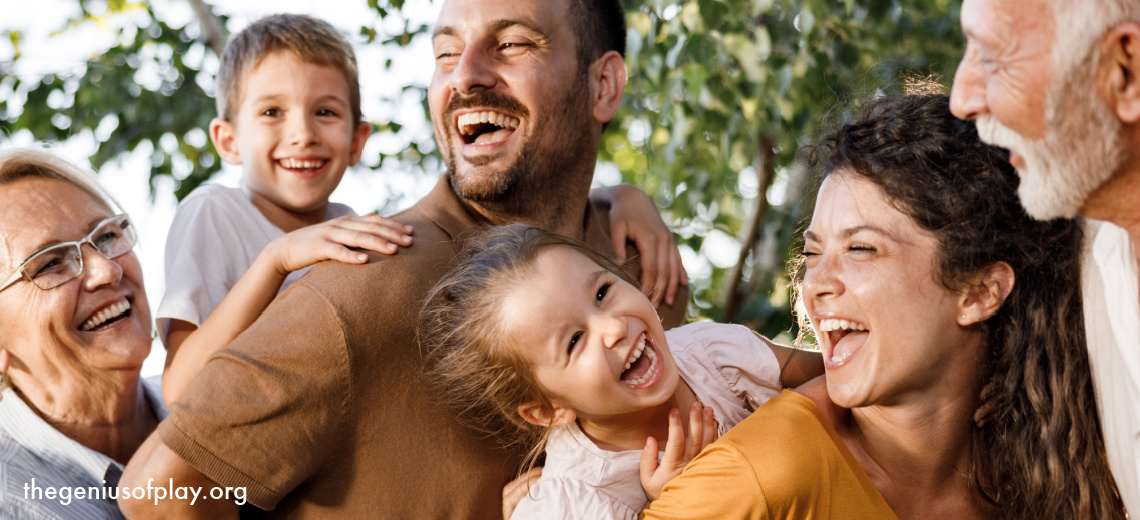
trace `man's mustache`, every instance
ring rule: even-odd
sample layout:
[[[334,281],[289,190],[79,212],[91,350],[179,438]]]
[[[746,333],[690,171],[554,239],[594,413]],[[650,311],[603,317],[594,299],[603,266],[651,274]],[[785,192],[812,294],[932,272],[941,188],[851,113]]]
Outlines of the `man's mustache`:
[[[521,118],[529,115],[529,111],[518,101],[512,97],[489,91],[478,91],[472,94],[453,96],[445,113],[449,119],[453,119],[452,115],[459,110],[474,108],[481,108],[494,110]]]

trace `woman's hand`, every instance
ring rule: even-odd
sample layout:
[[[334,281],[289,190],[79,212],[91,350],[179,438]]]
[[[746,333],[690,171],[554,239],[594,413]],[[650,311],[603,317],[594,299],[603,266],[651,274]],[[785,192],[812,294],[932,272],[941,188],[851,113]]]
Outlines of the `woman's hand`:
[[[356,217],[345,216],[296,230],[273,241],[266,247],[264,254],[269,255],[275,268],[282,276],[324,260],[335,260],[347,263],[360,264],[367,262],[367,255],[349,248],[361,248],[388,254],[395,254],[398,246],[409,246],[412,242],[412,227],[373,213]]]
[[[673,408],[669,415],[669,435],[661,462],[657,461],[658,443],[654,437],[648,437],[646,445],[641,454],[640,475],[642,485],[650,502],[659,498],[665,484],[680,474],[689,461],[693,459],[702,449],[717,439],[717,425],[713,416],[713,408],[703,406],[698,402],[693,402],[688,423],[690,433],[686,436],[680,422],[679,411]]]
[[[510,520],[515,509],[524,496],[528,493],[531,486],[541,477],[543,467],[534,467],[514,480],[505,485],[503,489],[503,520]]]
[[[640,255],[641,279],[642,291],[657,308],[663,300],[666,305],[672,305],[679,285],[688,285],[674,235],[661,218],[658,209],[648,195],[633,185],[623,184],[615,186],[595,189],[591,194],[592,198],[609,204],[610,236],[619,263],[626,261],[626,241],[633,241]]]

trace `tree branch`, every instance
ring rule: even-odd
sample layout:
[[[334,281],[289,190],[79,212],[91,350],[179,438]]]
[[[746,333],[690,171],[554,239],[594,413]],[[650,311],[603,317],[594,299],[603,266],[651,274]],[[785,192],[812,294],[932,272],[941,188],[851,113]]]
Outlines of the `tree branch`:
[[[188,0],[188,1],[198,20],[201,31],[201,38],[206,45],[220,58],[229,35],[229,34],[221,20],[218,16],[213,13],[212,7],[203,0]]]
[[[737,264],[733,268],[731,273],[724,311],[724,320],[731,323],[742,306],[746,296],[741,290],[745,265],[748,255],[754,250],[759,239],[764,220],[769,208],[766,194],[775,176],[775,139],[769,136],[763,136],[760,141],[760,148],[757,152],[754,159],[754,169],[758,178],[759,187],[756,204],[752,217],[747,224],[747,231],[744,239],[741,243],[741,248]]]

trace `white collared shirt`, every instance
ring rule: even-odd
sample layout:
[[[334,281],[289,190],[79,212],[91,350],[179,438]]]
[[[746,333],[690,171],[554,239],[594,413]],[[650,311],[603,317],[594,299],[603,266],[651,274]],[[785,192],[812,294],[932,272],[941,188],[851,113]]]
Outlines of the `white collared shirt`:
[[[1127,509],[1134,515],[1140,512],[1140,282],[1135,248],[1125,230],[1110,223],[1088,220],[1086,224],[1086,237],[1082,267],[1082,286],[1089,357],[1107,455],[1113,475]]]
[[[82,445],[61,433],[43,420],[8,386],[0,393],[0,519],[52,520],[115,519],[123,518],[115,500],[102,497],[117,496],[116,488],[124,466],[102,454]],[[162,400],[159,384],[156,379],[142,381],[144,394],[159,420],[166,418],[167,412]]]

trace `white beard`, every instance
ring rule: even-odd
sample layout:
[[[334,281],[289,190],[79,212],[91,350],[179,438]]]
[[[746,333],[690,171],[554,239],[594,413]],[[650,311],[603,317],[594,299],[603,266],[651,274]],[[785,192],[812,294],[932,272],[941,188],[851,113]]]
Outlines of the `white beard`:
[[[1025,159],[1025,168],[1017,168],[1021,180],[1018,191],[1021,202],[1030,216],[1040,220],[1075,217],[1093,192],[1116,173],[1124,157],[1120,136],[1121,123],[1107,106],[1096,98],[1094,88],[1089,81],[1071,80],[1048,93],[1045,137],[1038,140],[1029,140],[999,123],[992,115],[987,114],[977,117],[977,128],[982,141],[1015,151]],[[1079,71],[1074,74],[1061,74],[1060,78],[1079,76]]]

